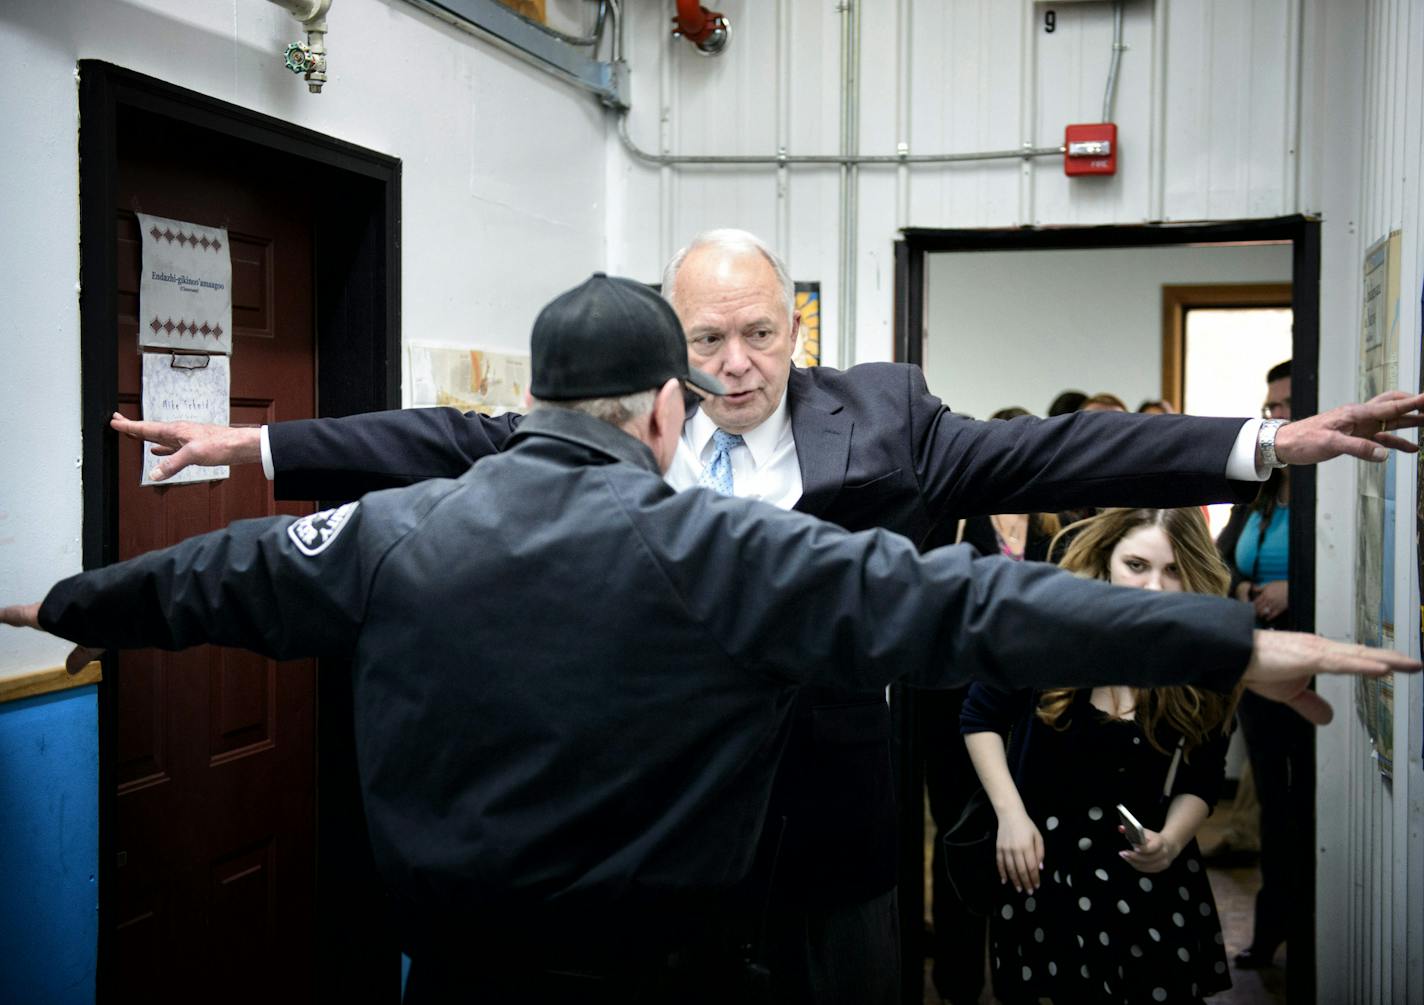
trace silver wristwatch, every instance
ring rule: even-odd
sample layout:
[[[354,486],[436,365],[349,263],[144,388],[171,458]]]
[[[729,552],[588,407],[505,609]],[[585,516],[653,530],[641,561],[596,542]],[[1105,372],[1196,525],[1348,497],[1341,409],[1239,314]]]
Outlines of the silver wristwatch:
[[[1282,426],[1286,425],[1288,420],[1278,419],[1267,419],[1262,421],[1258,434],[1258,446],[1262,462],[1266,467],[1274,469],[1283,468],[1287,466],[1286,462],[1280,460],[1276,453],[1275,442],[1278,431]]]

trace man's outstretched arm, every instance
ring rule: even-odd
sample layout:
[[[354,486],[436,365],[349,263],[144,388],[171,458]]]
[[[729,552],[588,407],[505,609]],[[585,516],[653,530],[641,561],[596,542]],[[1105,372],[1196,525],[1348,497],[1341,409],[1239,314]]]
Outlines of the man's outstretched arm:
[[[280,517],[244,521],[114,565],[69,577],[56,584],[41,603],[0,609],[0,623],[44,630],[91,650],[152,647],[174,650],[205,643],[238,646],[278,659],[344,655],[351,651],[361,623],[369,582],[382,548],[371,534],[361,534],[358,503],[299,519]],[[76,652],[68,663],[71,673],[84,664],[84,656]]]
[[[125,436],[154,443],[154,454],[162,458],[153,471],[154,480],[163,481],[189,465],[235,465],[262,462],[277,498],[348,500],[376,490],[407,485],[430,478],[459,476],[481,457],[500,451],[523,417],[514,413],[492,417],[445,408],[423,408],[385,411],[345,417],[279,422],[266,426],[234,427],[182,422],[154,422],[128,419],[115,412],[110,426]]]
[[[914,369],[909,390],[910,433],[916,471],[927,506],[936,514],[1055,511],[1083,506],[1135,506],[1172,507],[1252,498],[1268,472],[1258,443],[1261,420],[1080,412],[1047,420],[1024,417],[1007,421],[975,421],[952,413],[926,389],[922,376]],[[1391,449],[1414,453],[1418,448],[1396,432],[1424,424],[1424,397],[1393,390],[1362,404],[1347,405],[1281,426],[1273,442],[1278,461],[1293,465],[1315,464],[1341,455],[1381,462]]]

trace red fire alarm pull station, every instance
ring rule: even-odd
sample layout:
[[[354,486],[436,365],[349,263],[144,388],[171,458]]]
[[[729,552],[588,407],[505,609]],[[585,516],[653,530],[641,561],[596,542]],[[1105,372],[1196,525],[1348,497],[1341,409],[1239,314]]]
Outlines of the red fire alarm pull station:
[[[1067,176],[1092,175],[1112,175],[1116,173],[1117,161],[1117,129],[1114,123],[1067,125],[1065,132],[1065,148],[1064,169]]]

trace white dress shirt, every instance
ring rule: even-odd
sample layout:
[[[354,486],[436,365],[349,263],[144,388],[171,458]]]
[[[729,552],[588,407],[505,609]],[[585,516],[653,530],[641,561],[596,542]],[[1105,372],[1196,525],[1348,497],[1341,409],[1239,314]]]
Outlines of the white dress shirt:
[[[801,498],[803,486],[789,415],[787,396],[783,393],[782,399],[772,414],[761,424],[743,434],[744,443],[733,448],[730,453],[733,493],[737,497],[761,500],[783,509],[791,509]],[[665,476],[666,481],[678,491],[698,485],[699,476],[711,459],[713,452],[712,438],[717,426],[704,410],[698,409],[686,422],[673,460]]]
[[[736,496],[763,500],[784,509],[791,509],[801,497],[803,486],[789,415],[787,397],[784,392],[777,409],[761,425],[743,434],[745,444],[732,449],[733,491]],[[664,478],[678,491],[697,485],[699,476],[712,454],[711,440],[716,427],[706,413],[699,409],[687,420],[673,461]],[[1271,470],[1257,465],[1257,443],[1262,419],[1249,419],[1242,426],[1226,464],[1225,474],[1228,479],[1240,481],[1265,481]],[[275,477],[267,426],[260,429],[261,462],[265,476],[270,480]]]

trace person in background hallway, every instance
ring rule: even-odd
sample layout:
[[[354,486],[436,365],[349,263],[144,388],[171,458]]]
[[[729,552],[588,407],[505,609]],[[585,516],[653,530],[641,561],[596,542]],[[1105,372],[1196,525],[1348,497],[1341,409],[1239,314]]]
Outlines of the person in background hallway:
[[[936,827],[932,867],[933,965],[932,978],[936,991],[949,1005],[970,1005],[978,1001],[983,990],[988,919],[964,908],[947,877],[939,835],[956,822],[979,785],[957,724],[967,688],[928,690],[916,694],[917,714],[922,725],[926,786],[931,815]],[[1049,545],[1061,527],[1056,514],[1034,513],[971,516],[950,525],[956,542],[970,544],[983,556],[998,556],[1015,561],[1047,562]],[[1012,407],[995,412],[990,419],[1006,421],[1030,415],[1024,408]]]
[[[1117,396],[1108,392],[1101,392],[1087,397],[1080,406],[1079,411],[1095,412],[1100,411],[1128,412],[1125,403]]]
[[[1051,418],[1078,411],[1083,403],[1088,397],[1086,393],[1068,388],[1057,395],[1049,407],[1046,415]]]
[[[999,910],[991,916],[990,951],[996,997],[1010,1005],[1050,998],[1056,1003],[1194,1003],[1231,985],[1217,909],[1194,837],[1216,800],[1223,776],[1229,728],[1240,689],[1222,695],[1191,686],[1147,689],[1125,687],[1069,688],[1012,693],[974,684],[960,720],[970,755],[998,817],[997,858],[1003,893]],[[1108,510],[1085,522],[1064,555],[1062,568],[1079,574],[1145,590],[1226,595],[1230,574],[1217,555],[1199,509]],[[1115,807],[1124,805],[1144,827],[1145,841],[1124,838]],[[1155,645],[1133,655],[1141,663],[1157,659]]]
[[[1175,414],[1178,412],[1171,403],[1163,399],[1146,399],[1139,405],[1137,412],[1141,414]]]
[[[1285,427],[1270,444],[1260,440],[1261,420],[1076,413],[1049,420],[975,421],[954,414],[929,391],[919,367],[871,362],[847,369],[792,366],[799,325],[790,273],[763,241],[743,231],[719,230],[699,234],[667,264],[661,289],[683,323],[690,366],[720,379],[731,392],[691,412],[666,478],[678,490],[705,485],[826,519],[848,530],[887,529],[923,546],[947,521],[974,514],[1049,511],[1107,505],[1187,505],[1251,497],[1271,464],[1316,463],[1342,453],[1380,460],[1388,448],[1414,451],[1414,444],[1383,429],[1417,425],[1424,398],[1393,392]],[[796,1005],[891,1005],[898,1000],[900,977],[896,799],[890,747],[891,719],[883,689],[808,686],[796,692],[791,732],[766,819],[760,867],[773,886],[764,939],[780,1002]],[[369,491],[464,474],[476,460],[500,451],[523,422],[520,415],[489,416],[432,408],[270,424],[259,429],[136,422],[115,415],[113,429],[159,443],[158,480],[188,464],[262,463],[279,498],[353,498]]]
[[[1238,709],[1260,810],[1260,867],[1262,883],[1255,902],[1251,943],[1234,959],[1237,966],[1248,970],[1271,965],[1293,922],[1306,910],[1295,877],[1307,874],[1312,867],[1309,835],[1293,822],[1308,820],[1314,751],[1313,734],[1294,717],[1276,715],[1270,703],[1260,703],[1247,694]],[[1268,479],[1254,503],[1235,506],[1217,544],[1233,573],[1232,596],[1253,606],[1259,627],[1290,628],[1289,566],[1290,482],[1288,469],[1279,469]],[[1282,422],[1291,420],[1291,361],[1284,361],[1266,373],[1267,392],[1262,414],[1269,421]]]

